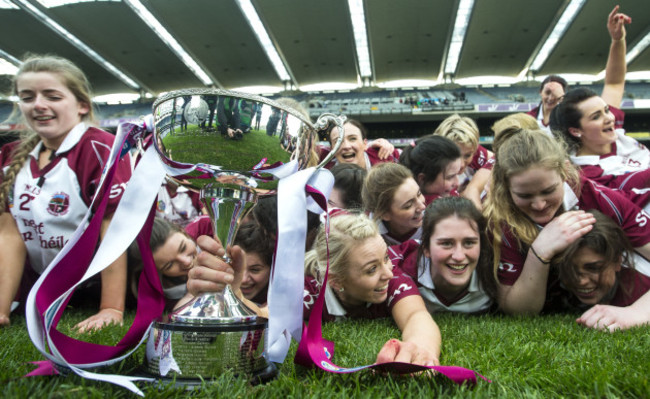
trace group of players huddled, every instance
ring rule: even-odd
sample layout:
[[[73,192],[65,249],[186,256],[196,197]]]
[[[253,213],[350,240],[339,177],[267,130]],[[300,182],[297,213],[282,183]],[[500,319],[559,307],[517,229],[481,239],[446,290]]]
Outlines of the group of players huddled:
[[[650,323],[650,215],[645,211],[650,201],[650,152],[622,130],[624,113],[620,110],[625,81],[625,25],[632,21],[615,7],[607,21],[611,43],[602,95],[580,88],[569,90],[563,78],[551,75],[541,83],[541,105],[529,114],[512,114],[495,123],[492,152],[479,145],[479,131],[473,119],[458,115],[448,116],[431,135],[421,137],[400,151],[382,138],[369,143],[363,124],[347,119],[342,143],[328,166],[336,179],[328,201],[329,209],[322,215],[307,212],[308,232],[305,247],[304,315],[306,320],[317,295],[325,289],[324,319],[392,317],[401,331],[401,339],[388,340],[377,356],[377,362],[394,360],[427,365],[438,365],[442,338],[432,315],[438,312],[527,314],[574,311],[583,326],[611,332]],[[89,209],[114,137],[95,127],[89,84],[82,71],[66,59],[38,55],[24,61],[12,85],[25,130],[22,138],[1,148],[0,219],[0,325],[8,326],[13,305],[23,304],[32,285],[69,239]],[[212,225],[194,194],[168,180],[160,189],[150,243],[170,310],[203,292],[221,291],[229,283],[237,295],[260,315],[267,316],[266,298],[278,229],[277,198],[264,196],[238,230],[234,246],[226,249],[214,238]],[[136,244],[74,294],[73,301],[100,303],[97,312],[76,326],[82,331],[122,322],[127,298],[138,294],[132,283],[141,269],[140,253]],[[132,172],[128,154],[119,163],[102,228],[102,237]],[[341,134],[337,126],[327,132],[331,145]],[[322,160],[330,150],[321,145],[313,150]],[[329,218],[329,235],[324,234],[323,219]],[[222,261],[227,250],[232,263]]]

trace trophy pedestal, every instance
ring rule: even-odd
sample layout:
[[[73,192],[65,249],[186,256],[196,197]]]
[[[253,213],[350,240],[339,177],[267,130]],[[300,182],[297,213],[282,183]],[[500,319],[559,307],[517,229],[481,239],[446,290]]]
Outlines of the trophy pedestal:
[[[228,285],[223,293],[208,293],[195,298],[175,312],[154,322],[147,344],[146,359],[144,366],[146,373],[155,377],[162,383],[171,383],[192,388],[217,377],[227,370],[237,375],[248,377],[253,384],[269,381],[278,374],[275,365],[267,360],[264,355],[267,319],[257,316],[235,297]]]

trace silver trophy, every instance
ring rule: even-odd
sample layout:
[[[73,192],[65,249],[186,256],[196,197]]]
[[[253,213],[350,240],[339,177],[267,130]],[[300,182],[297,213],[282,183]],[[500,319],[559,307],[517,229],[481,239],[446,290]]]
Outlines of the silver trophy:
[[[262,97],[216,89],[187,89],[167,93],[154,102],[154,144],[173,181],[193,191],[198,192],[212,219],[215,233],[225,247],[231,246],[241,221],[250,211],[260,196],[274,193],[278,186],[278,179],[267,170],[291,163],[301,169],[312,166],[320,167],[327,163],[343,140],[342,134],[327,158],[321,162],[317,159],[318,130],[323,130],[333,123],[341,129],[345,118],[327,114],[321,116],[315,124],[310,123],[309,118],[295,109]],[[215,377],[226,370],[249,377],[253,383],[272,379],[277,372],[275,366],[265,358],[265,339],[267,320],[258,316],[235,296],[228,285],[223,292],[207,293],[195,298],[182,307],[154,322],[147,345],[145,367],[148,373],[164,381],[173,380],[178,384],[192,386]]]

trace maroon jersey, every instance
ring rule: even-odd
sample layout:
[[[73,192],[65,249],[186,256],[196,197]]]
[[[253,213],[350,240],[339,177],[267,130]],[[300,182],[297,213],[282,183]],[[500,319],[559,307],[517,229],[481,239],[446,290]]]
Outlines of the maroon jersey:
[[[212,237],[214,236],[214,231],[212,222],[209,216],[203,215],[196,218],[184,228],[186,233],[196,242],[199,236],[204,235]]]
[[[394,277],[388,282],[388,297],[384,302],[377,304],[369,303],[359,308],[350,309],[345,307],[336,296],[331,288],[327,285],[325,295],[325,306],[323,310],[322,320],[327,322],[345,318],[358,319],[371,319],[387,317],[391,317],[392,308],[398,302],[404,298],[414,295],[419,295],[418,289],[412,279],[405,274],[398,268],[393,268]],[[304,284],[303,311],[304,320],[308,320],[312,308],[321,289],[321,284],[316,278],[309,276],[305,276]]]
[[[379,230],[380,234],[388,246],[397,245],[410,240],[419,240],[421,237],[422,231],[421,227],[414,229],[403,236],[399,237],[394,235],[389,232],[387,227],[383,220],[377,223]]]
[[[473,273],[466,291],[457,298],[450,299],[437,295],[435,291],[435,286],[431,276],[431,264],[428,258],[419,256],[420,241],[410,240],[399,245],[391,246],[388,251],[389,256],[394,266],[400,268],[406,274],[414,280],[429,312],[432,313],[441,312],[478,313],[486,311],[490,308],[492,301],[480,286],[476,270]]]
[[[650,241],[650,216],[639,207],[629,201],[624,195],[617,191],[598,184],[583,177],[581,183],[582,188],[579,199],[565,183],[564,207],[568,210],[588,210],[595,209],[600,211],[619,224],[626,233],[634,247],[641,247]],[[520,248],[518,242],[507,225],[503,227],[503,233],[501,249],[501,262],[497,275],[501,284],[513,285],[521,274],[529,247]],[[538,226],[541,230],[542,226]]]
[[[436,200],[443,197],[444,196],[442,196],[438,194],[424,194],[425,204],[427,206]],[[450,192],[449,196],[458,197],[461,195],[455,189]]]
[[[490,170],[494,167],[494,157],[489,156],[489,151],[483,146],[479,145],[476,152],[475,152],[471,162],[467,167],[470,168],[475,172],[482,168],[486,168]]]
[[[610,305],[623,307],[631,305],[650,290],[650,277],[634,269],[622,267],[618,275],[619,283],[615,293],[609,303]]]
[[[43,143],[39,142],[29,155],[21,170],[17,174],[8,202],[8,208],[15,220],[27,249],[27,253],[30,265],[40,274],[45,269],[72,236],[74,232],[82,222],[95,194],[114,140],[114,136],[96,128],[87,128],[84,123],[80,123],[69,132],[50,163],[40,170],[38,160]],[[106,215],[113,213],[125,189],[131,174],[130,156],[126,156],[119,160],[117,171],[110,185],[109,198]],[[0,153],[0,163],[5,171],[10,162],[13,150],[18,143],[14,142],[4,146]]]
[[[590,179],[614,189],[623,190],[631,201],[643,208],[650,200],[650,155],[650,151],[642,144],[633,138],[625,135],[623,129],[618,129],[616,132],[617,140],[611,144],[611,151],[603,155],[571,155],[572,162],[580,167],[583,174]]]

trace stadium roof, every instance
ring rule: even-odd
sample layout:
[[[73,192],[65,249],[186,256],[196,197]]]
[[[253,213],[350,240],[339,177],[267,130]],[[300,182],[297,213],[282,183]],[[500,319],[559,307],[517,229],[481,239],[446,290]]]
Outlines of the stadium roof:
[[[533,1],[511,0],[208,0],[110,0],[98,1],[42,0],[0,0],[0,57],[14,64],[28,53],[50,53],[69,58],[81,67],[89,77],[96,94],[123,93],[149,93],[153,95],[180,88],[213,86],[229,89],[256,86],[271,86],[280,89],[299,89],[326,82],[346,83],[353,87],[378,85],[397,80],[419,80],[448,83],[476,76],[502,76],[511,78],[573,73],[596,75],[604,70],[610,42],[606,27],[607,16],[616,3],[604,0],[553,0]],[[650,14],[647,10],[647,0],[621,0],[621,10],[632,17],[633,23],[627,27],[628,56],[637,43],[650,41]],[[532,72],[531,65],[553,31],[566,23],[562,17],[565,10],[576,10],[575,19],[570,20],[546,59]],[[650,71],[650,50],[643,46],[641,51],[628,64],[628,72]],[[5,94],[9,89],[9,76],[3,75],[0,87]],[[468,17],[466,30],[459,29],[464,16]],[[260,34],[253,26],[265,27]],[[457,57],[450,49],[459,49]],[[259,89],[260,94],[271,89]]]

